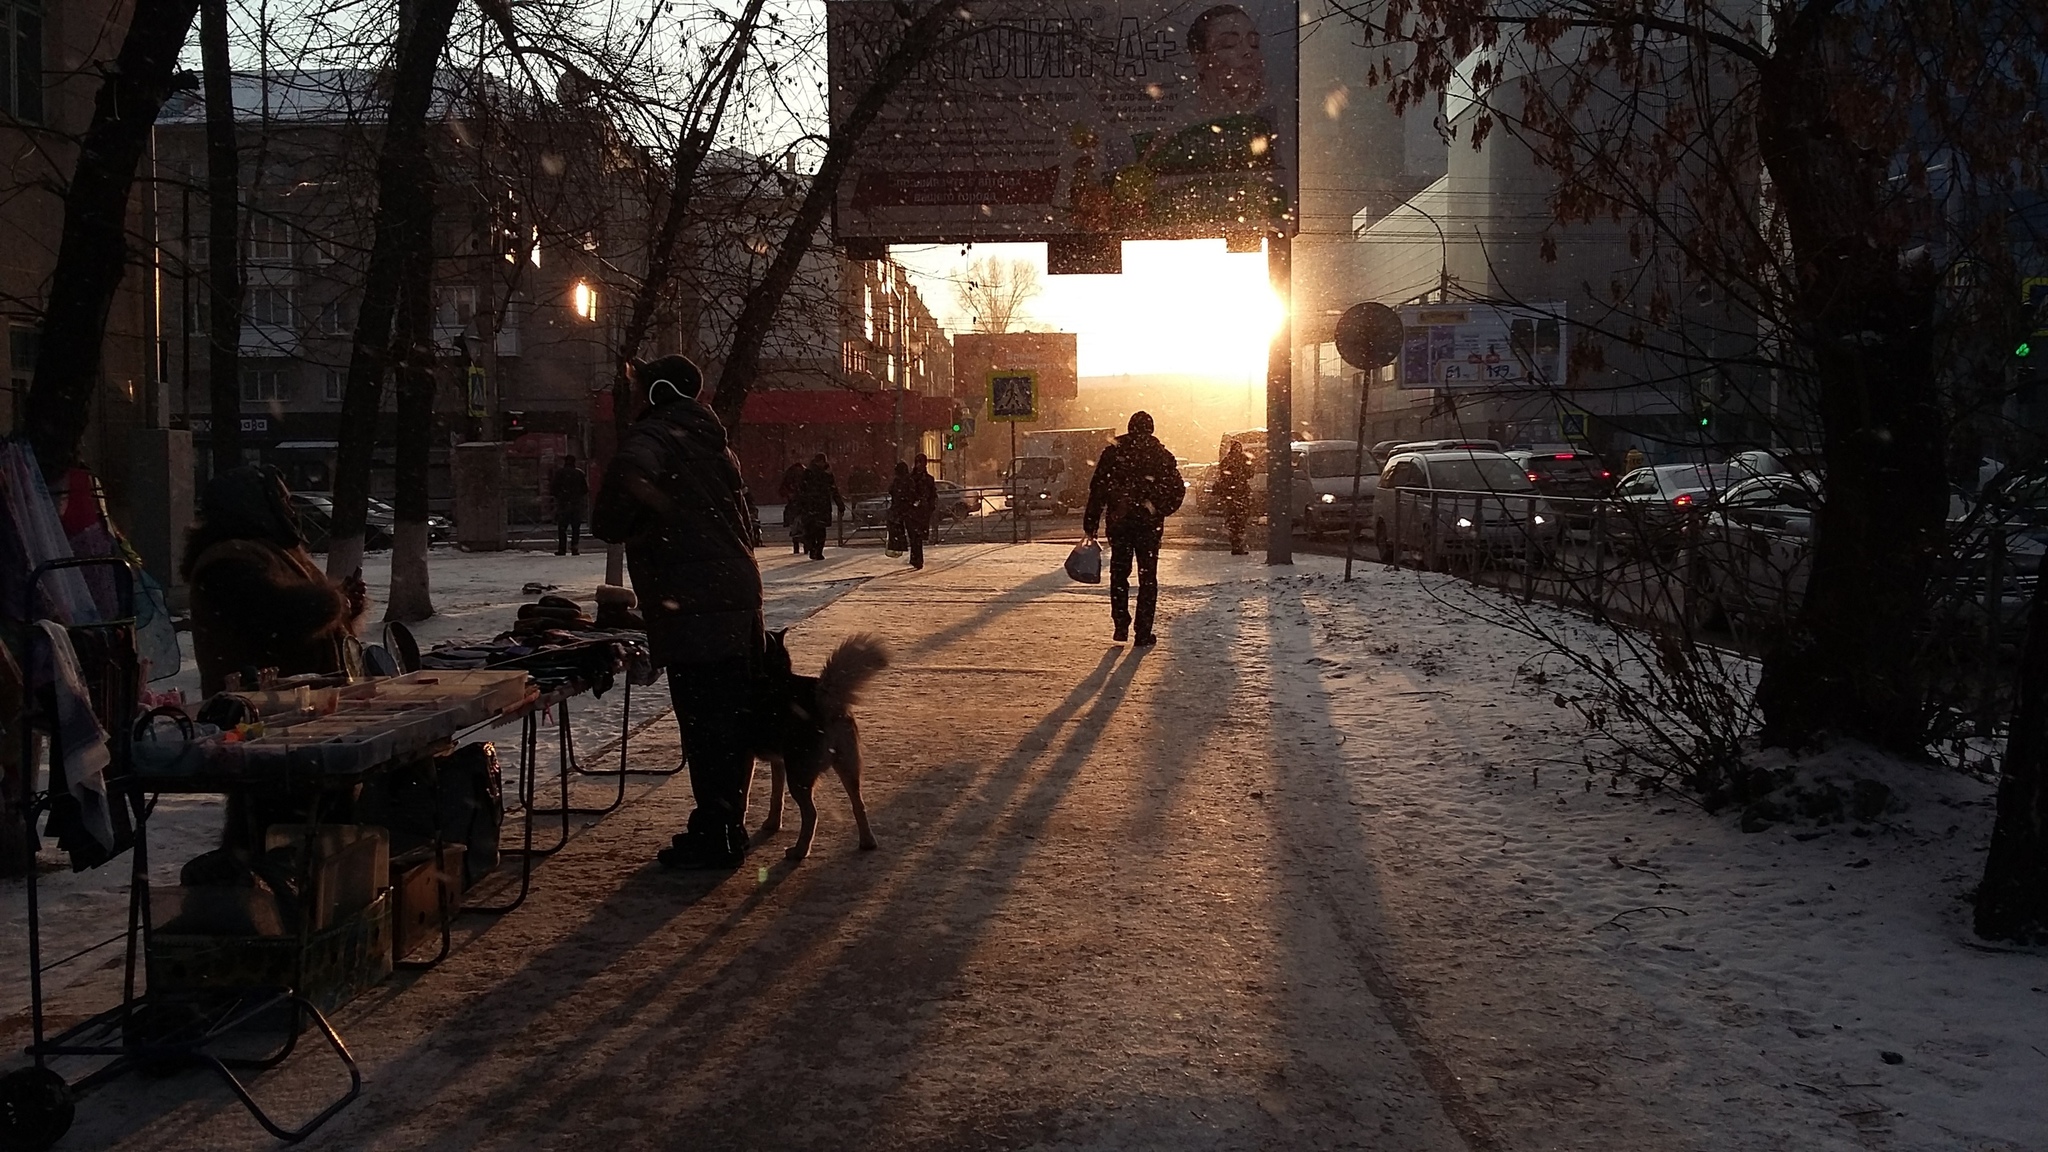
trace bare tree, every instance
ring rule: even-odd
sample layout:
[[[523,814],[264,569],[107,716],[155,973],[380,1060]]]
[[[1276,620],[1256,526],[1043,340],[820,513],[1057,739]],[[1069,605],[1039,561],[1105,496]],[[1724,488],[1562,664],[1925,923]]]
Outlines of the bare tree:
[[[377,166],[377,196],[372,245],[355,328],[342,406],[342,419],[333,496],[334,507],[327,570],[330,577],[344,578],[360,570],[368,503],[370,468],[398,297],[409,245],[420,233],[414,214],[424,211],[431,230],[431,206],[423,206],[417,190],[432,187],[434,176],[427,149],[426,122],[434,91],[435,74],[460,0],[421,0],[410,25],[400,31]]]
[[[999,333],[1011,331],[1023,313],[1027,304],[1043,290],[1035,263],[1022,259],[1007,259],[990,256],[972,260],[955,286],[956,303],[978,332]]]
[[[128,249],[125,220],[137,167],[144,153],[155,118],[175,86],[174,73],[197,8],[198,0],[138,0],[114,65],[101,84],[65,200],[64,226],[50,288],[35,373],[25,408],[25,430],[46,476],[60,475],[74,461],[88,422],[98,384],[109,308],[126,268]]]
[[[207,278],[209,382],[211,426],[210,442],[214,473],[218,474],[241,464],[239,353],[242,313],[242,294],[239,223],[240,177],[229,39],[227,0],[201,0],[199,20],[206,116],[206,136],[209,261]]]

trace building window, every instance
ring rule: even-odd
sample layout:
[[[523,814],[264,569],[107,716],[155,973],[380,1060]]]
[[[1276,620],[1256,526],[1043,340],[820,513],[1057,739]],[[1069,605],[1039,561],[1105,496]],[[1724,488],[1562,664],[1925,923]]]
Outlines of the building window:
[[[475,286],[447,286],[436,289],[436,325],[443,328],[467,328],[476,317],[478,293]],[[579,303],[578,311],[580,316],[585,313]],[[594,314],[594,309],[592,314],[584,316],[589,320]]]
[[[296,322],[291,289],[274,287],[256,287],[248,289],[245,304],[245,322],[252,324],[290,328]]]
[[[572,308],[576,315],[587,321],[595,321],[597,313],[597,292],[588,282],[579,280],[573,287],[571,295]]]
[[[336,368],[325,369],[323,397],[327,402],[338,403],[342,400],[345,377],[343,370]]]
[[[335,263],[338,258],[338,243],[333,239],[313,238],[306,242],[305,248],[312,262],[317,265],[327,265]]]
[[[0,35],[6,40],[0,47],[0,111],[20,121],[39,123],[43,117],[42,13],[40,4],[25,0],[0,0]]]
[[[243,370],[241,377],[241,399],[248,403],[280,401],[284,398],[284,372],[274,369]]]
[[[344,309],[340,301],[333,301],[321,307],[319,319],[319,331],[324,335],[337,336],[349,334]]]
[[[258,211],[251,211],[248,221],[249,228],[247,254],[250,264],[287,264],[291,261],[292,243],[290,228],[283,219]]]

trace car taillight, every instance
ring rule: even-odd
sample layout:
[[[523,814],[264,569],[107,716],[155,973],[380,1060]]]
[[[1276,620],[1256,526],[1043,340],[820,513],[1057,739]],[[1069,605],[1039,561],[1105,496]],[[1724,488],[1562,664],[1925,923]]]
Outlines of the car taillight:
[[[1603,471],[1599,474],[1601,479],[1611,479],[1611,471]]]
[[[1535,471],[1529,471],[1525,473],[1527,479],[1532,483],[1538,482],[1541,476]]]
[[[1690,506],[1693,502],[1693,496],[1689,493],[1685,494],[1681,494],[1673,499],[1673,504],[1681,507]]]
[[[1562,454],[1556,454],[1551,458],[1558,460],[1571,460],[1576,459],[1575,454],[1567,453]]]

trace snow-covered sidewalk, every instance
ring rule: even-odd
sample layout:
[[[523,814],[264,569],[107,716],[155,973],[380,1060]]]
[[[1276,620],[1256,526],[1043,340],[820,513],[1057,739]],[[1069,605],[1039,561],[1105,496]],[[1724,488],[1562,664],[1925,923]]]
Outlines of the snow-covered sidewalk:
[[[1554,698],[1570,681],[1534,642],[1482,619],[1490,594],[1442,577],[1365,565],[1349,585],[1320,557],[1278,571],[1215,551],[1168,551],[1158,650],[1111,647],[1103,592],[1060,575],[1064,546],[942,548],[922,574],[867,549],[813,563],[763,551],[772,611],[807,668],[851,630],[881,632],[899,660],[860,712],[880,852],[854,853],[843,798],[826,782],[818,850],[794,870],[765,849],[758,868],[728,878],[676,876],[645,863],[689,807],[686,781],[652,782],[539,869],[535,900],[501,922],[470,925],[447,964],[358,1001],[339,1021],[367,1067],[366,1093],[309,1148],[788,1147],[1817,1149],[2012,1150],[2048,1147],[2048,957],[1972,944],[1962,900],[1979,869],[1992,815],[1986,783],[1838,752],[1814,768],[1886,782],[1894,806],[1868,826],[1783,824],[1754,834],[1673,797],[1641,797],[1582,766],[1598,744]],[[65,1148],[256,1148],[268,1142],[208,1080],[120,1081],[89,1099]],[[441,617],[425,640],[495,633],[530,579],[587,599],[601,558],[436,556]],[[331,1089],[331,1072],[302,1057],[258,1088],[288,1112]],[[662,722],[633,743],[635,764],[672,763],[674,727]],[[1589,624],[1537,607],[1559,633],[1595,636]]]

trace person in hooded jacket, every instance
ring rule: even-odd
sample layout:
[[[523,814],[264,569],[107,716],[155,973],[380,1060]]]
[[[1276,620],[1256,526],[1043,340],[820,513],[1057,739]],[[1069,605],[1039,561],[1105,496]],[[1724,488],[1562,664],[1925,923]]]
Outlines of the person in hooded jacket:
[[[1153,435],[1154,420],[1141,410],[1130,417],[1127,433],[1105,447],[1097,462],[1084,515],[1084,535],[1093,540],[1100,526],[1106,528],[1111,547],[1110,592],[1115,641],[1127,640],[1134,621],[1129,607],[1129,582],[1134,562],[1139,576],[1134,645],[1147,646],[1157,643],[1153,629],[1158,594],[1157,563],[1165,518],[1178,510],[1185,496],[1185,486],[1172,453]]]
[[[1246,536],[1252,505],[1252,465],[1240,442],[1232,440],[1226,453],[1219,463],[1214,490],[1215,500],[1222,510],[1233,555],[1247,555]]]
[[[797,510],[804,526],[804,545],[811,560],[823,560],[826,537],[836,515],[844,515],[846,505],[824,454],[820,453],[814,456],[799,482],[796,497]]]
[[[191,628],[202,693],[210,696],[223,690],[227,675],[272,667],[285,676],[310,673],[361,673],[359,650],[354,641],[355,624],[366,608],[366,587],[357,572],[336,586],[310,556],[282,474],[269,465],[244,465],[216,475],[203,490],[201,520],[188,534],[182,573],[190,589]]]
[[[657,856],[666,865],[691,868],[733,868],[743,861],[748,845],[744,816],[754,759],[745,739],[745,716],[756,666],[764,649],[763,588],[753,550],[759,543],[741,471],[722,423],[700,397],[703,375],[690,359],[674,355],[628,366],[629,379],[645,392],[648,407],[626,433],[603,477],[590,526],[593,536],[624,546],[631,581],[646,621],[652,660],[668,671],[672,700],[682,728],[695,807],[685,829]]]

